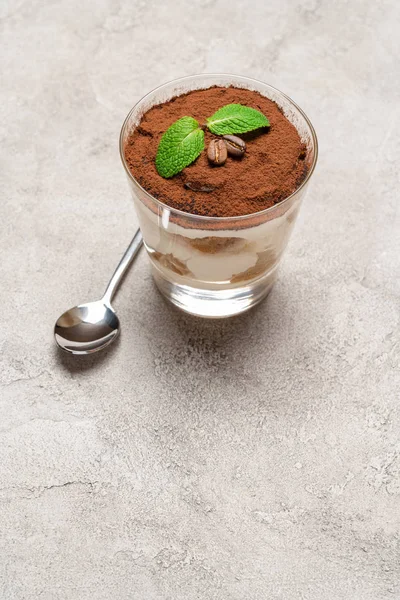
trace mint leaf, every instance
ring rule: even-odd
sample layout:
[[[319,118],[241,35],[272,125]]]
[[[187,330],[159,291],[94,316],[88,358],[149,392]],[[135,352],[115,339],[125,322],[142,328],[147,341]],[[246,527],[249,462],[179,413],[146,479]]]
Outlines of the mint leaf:
[[[268,127],[270,124],[268,119],[262,113],[255,109],[239,104],[229,104],[216,111],[211,117],[207,119],[207,125],[211,132],[218,135],[232,134],[239,133],[243,133],[263,127]]]
[[[199,128],[199,123],[191,117],[185,116],[172,124],[163,135],[159,144],[155,161],[157,170],[160,175],[165,178],[169,178],[181,171],[190,164],[197,158],[204,148],[204,131]]]

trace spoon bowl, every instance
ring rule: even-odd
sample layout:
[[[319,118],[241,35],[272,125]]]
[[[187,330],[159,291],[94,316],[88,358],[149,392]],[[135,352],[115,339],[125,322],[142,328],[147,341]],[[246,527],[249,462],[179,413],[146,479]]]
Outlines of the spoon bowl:
[[[94,302],[78,305],[68,310],[59,317],[55,325],[54,333],[57,344],[64,350],[73,354],[88,354],[101,350],[115,340],[119,333],[120,325],[119,320],[116,314],[110,306],[100,300]]]

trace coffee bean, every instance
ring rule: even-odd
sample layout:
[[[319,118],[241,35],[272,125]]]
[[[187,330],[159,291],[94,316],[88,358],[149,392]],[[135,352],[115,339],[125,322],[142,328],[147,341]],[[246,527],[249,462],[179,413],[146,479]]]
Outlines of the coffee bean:
[[[244,154],[246,149],[246,145],[244,141],[240,138],[236,136],[232,135],[224,135],[223,138],[225,142],[227,148],[227,152],[232,156],[237,157],[242,157]]]
[[[184,183],[184,187],[193,191],[198,192],[208,193],[212,192],[215,188],[215,186],[210,184],[202,184],[199,182],[192,182],[188,181]]]
[[[207,152],[208,159],[213,165],[218,166],[222,165],[226,162],[227,158],[227,148],[225,142],[221,139],[213,139],[210,143],[208,149],[208,154]]]

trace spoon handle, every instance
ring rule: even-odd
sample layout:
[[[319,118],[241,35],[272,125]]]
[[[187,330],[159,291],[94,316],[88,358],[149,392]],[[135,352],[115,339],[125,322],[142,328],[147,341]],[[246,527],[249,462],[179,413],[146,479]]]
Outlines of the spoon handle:
[[[124,275],[140,248],[143,242],[142,235],[139,228],[135,234],[130,244],[119,263],[107,287],[102,300],[107,304],[110,304],[114,294]]]

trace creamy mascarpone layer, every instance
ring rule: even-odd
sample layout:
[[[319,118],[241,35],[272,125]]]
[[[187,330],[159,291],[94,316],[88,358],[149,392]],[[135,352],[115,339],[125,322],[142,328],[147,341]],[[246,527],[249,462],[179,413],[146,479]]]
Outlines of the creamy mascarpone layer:
[[[180,276],[185,278],[189,284],[194,281],[228,283],[233,277],[252,269],[258,263],[260,256],[267,251],[276,257],[275,263],[269,265],[272,269],[278,262],[289,238],[300,202],[294,203],[285,214],[255,226],[233,230],[215,230],[196,228],[187,228],[169,219],[170,211],[164,209],[162,214],[156,214],[139,201],[137,205],[142,233],[148,250],[179,261]],[[163,262],[162,269],[167,269],[168,259]],[[200,228],[202,219],[198,220]]]

